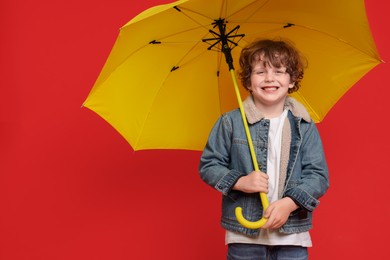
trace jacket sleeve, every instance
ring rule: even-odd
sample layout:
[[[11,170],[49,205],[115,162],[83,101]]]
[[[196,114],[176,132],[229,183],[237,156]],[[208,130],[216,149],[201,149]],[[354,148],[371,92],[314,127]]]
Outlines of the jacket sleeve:
[[[319,198],[325,194],[329,186],[329,178],[327,165],[320,136],[314,122],[310,122],[306,131],[302,132],[302,144],[299,152],[301,156],[297,156],[297,160],[294,164],[295,169],[294,172],[300,171],[300,178],[290,181],[284,195],[291,198],[301,207],[309,211],[313,211],[319,204]]]
[[[223,115],[218,120],[211,131],[206,145],[201,157],[199,167],[199,173],[202,180],[212,187],[226,195],[227,195],[237,181],[243,174],[235,170],[229,170],[230,156],[230,151],[232,143],[232,126],[227,115]]]

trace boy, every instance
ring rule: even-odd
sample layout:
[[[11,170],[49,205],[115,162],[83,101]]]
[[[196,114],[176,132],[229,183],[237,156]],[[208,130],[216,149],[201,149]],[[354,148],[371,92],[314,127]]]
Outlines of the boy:
[[[312,226],[312,212],[319,204],[318,199],[327,191],[329,184],[327,166],[320,137],[317,129],[303,105],[288,95],[299,89],[304,70],[304,66],[301,56],[291,43],[284,41],[261,40],[253,43],[242,50],[239,62],[241,67],[240,78],[243,86],[251,93],[243,104],[261,171],[254,171],[242,120],[238,109],[226,113],[219,118],[212,130],[200,161],[199,171],[202,179],[208,184],[223,194],[221,225],[226,229],[226,243],[228,247],[227,259],[308,259],[307,247],[312,245],[309,232]],[[247,229],[238,223],[235,216],[235,208],[239,206],[243,208],[243,214],[249,221],[256,221],[263,217],[263,211],[258,192],[266,192],[270,203],[264,215],[269,220],[260,230]]]

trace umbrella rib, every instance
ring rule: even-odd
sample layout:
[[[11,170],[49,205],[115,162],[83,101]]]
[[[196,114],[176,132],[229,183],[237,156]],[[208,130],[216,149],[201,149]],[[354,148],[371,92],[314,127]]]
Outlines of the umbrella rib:
[[[249,24],[253,23],[258,24],[278,24],[285,25],[279,29],[271,30],[264,33],[275,33],[276,31],[296,27],[304,28],[304,29],[322,34],[339,41],[366,55],[369,57],[371,57],[380,62],[384,61],[377,57],[374,57],[367,52],[354,46],[353,44],[339,37],[325,31],[320,30],[313,27],[298,24],[291,22],[281,23],[269,22],[263,21],[265,22],[240,22],[241,25],[242,24]],[[247,36],[252,34],[246,33]],[[240,23],[236,21],[235,21],[233,22],[236,23]]]
[[[204,25],[202,24],[198,21],[189,15],[189,13],[191,13],[196,14],[202,17],[204,17],[210,20],[210,21],[214,21],[214,18],[212,18],[203,14],[204,13],[197,12],[193,10],[183,7],[177,8],[179,7],[174,8],[176,9],[182,14],[200,26],[206,28],[204,29],[208,30],[207,26],[210,24]],[[184,12],[182,11],[187,11],[188,13]]]
[[[311,27],[303,25],[291,24],[294,26],[296,26],[304,28],[308,30],[315,31],[315,32],[329,36],[331,38],[333,38],[345,44],[350,46],[354,49],[355,49],[360,52],[368,56],[368,57],[372,57],[369,53],[366,52],[361,49],[358,48],[354,46],[354,45],[347,41],[341,38],[324,31],[322,31],[318,29]],[[376,57],[374,57],[372,58],[374,58],[380,61],[381,60]]]
[[[314,108],[313,110],[313,108],[303,95],[298,91],[297,92],[293,93],[299,96],[301,101],[304,105],[312,114],[313,115],[315,116],[315,120],[313,121],[318,122],[319,122],[321,118],[318,114]]]
[[[247,16],[245,20],[247,20],[251,18],[253,16],[254,16],[257,11],[261,9],[267,4],[269,4],[267,3],[271,1],[269,0],[266,1],[260,6],[256,8],[254,8],[252,14]],[[226,17],[226,19],[227,19],[232,16],[244,9],[246,9],[250,6],[255,4],[256,2],[257,1],[253,1],[251,4],[244,6],[240,9]]]
[[[194,60],[201,56],[206,52],[207,52],[207,48],[204,49],[204,51],[195,56],[184,63],[181,63],[188,55],[193,50],[202,42],[198,41],[200,42],[195,42],[195,43],[178,61],[171,70],[171,72],[175,70],[180,68],[181,67],[185,66],[185,64],[189,63]],[[167,43],[171,44],[173,42],[164,42],[164,44],[168,44]],[[169,77],[169,74],[168,75]]]
[[[175,36],[195,30],[199,29],[200,28],[198,25],[197,27],[189,28],[191,29],[184,30],[170,34],[158,39],[155,39],[149,42],[149,44],[160,44],[162,40],[169,38],[173,36]],[[200,42],[200,40],[188,40],[190,41],[186,41],[172,42],[166,41],[163,43],[177,43],[194,42]],[[148,45],[144,45],[144,46],[140,48],[142,48]],[[201,27],[203,27],[202,25]]]

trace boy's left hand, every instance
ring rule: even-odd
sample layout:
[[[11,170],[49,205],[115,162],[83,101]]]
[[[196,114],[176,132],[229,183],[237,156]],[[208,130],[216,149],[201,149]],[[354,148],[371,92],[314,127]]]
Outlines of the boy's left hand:
[[[261,228],[266,229],[277,229],[281,227],[281,226],[285,224],[291,212],[297,209],[298,209],[298,207],[292,199],[288,197],[285,197],[270,204],[266,211],[264,215],[265,218],[268,218],[268,220],[264,226]]]

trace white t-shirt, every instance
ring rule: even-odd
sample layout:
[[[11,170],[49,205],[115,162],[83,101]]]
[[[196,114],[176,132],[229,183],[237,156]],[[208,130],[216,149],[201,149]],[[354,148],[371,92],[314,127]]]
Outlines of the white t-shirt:
[[[267,173],[269,177],[269,189],[268,198],[271,203],[278,200],[278,190],[279,180],[280,162],[281,150],[282,130],[288,111],[285,110],[279,117],[270,119],[270,124],[268,140],[267,169]],[[296,233],[292,234],[284,234],[279,232],[279,230],[271,229],[260,229],[260,233],[259,236],[254,238],[230,231],[226,231],[225,242],[226,244],[233,243],[243,243],[269,245],[294,245],[298,246],[311,247],[312,244],[309,232]]]

